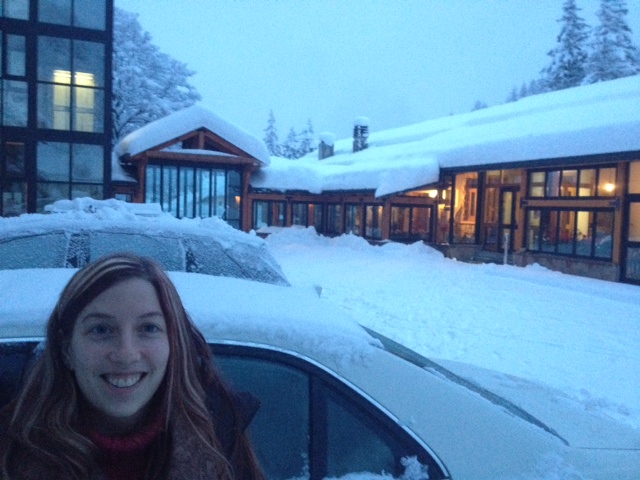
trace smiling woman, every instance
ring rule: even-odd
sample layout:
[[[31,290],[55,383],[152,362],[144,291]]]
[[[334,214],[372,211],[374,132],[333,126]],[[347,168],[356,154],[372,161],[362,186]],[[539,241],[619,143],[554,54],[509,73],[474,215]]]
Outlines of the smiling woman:
[[[49,319],[45,351],[37,361],[21,393],[0,415],[0,476],[4,479],[63,478],[154,479],[263,479],[244,430],[256,410],[256,402],[233,392],[223,384],[213,367],[209,347],[186,313],[175,288],[162,269],[149,260],[129,255],[116,254],[99,260],[76,273],[63,291]]]

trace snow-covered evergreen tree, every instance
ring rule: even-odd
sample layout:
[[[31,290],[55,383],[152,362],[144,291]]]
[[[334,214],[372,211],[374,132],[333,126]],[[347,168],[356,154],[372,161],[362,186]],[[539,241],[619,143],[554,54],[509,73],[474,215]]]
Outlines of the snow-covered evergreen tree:
[[[270,110],[267,128],[264,129],[265,135],[263,139],[269,152],[273,156],[280,156],[282,152],[275,124],[276,120],[274,115],[273,110]]]
[[[144,30],[138,20],[138,15],[115,7],[114,13],[113,72],[113,141],[116,142],[127,134],[150,122],[176,111],[190,106],[202,98],[195,88],[187,81],[195,72],[188,69],[186,64],[178,61],[161,51],[152,42],[150,34]]]
[[[583,83],[594,83],[633,75],[640,74],[640,54],[637,47],[633,44],[631,36],[632,32],[625,18],[628,12],[625,0],[602,0],[597,15],[600,23],[594,30],[592,49],[587,66],[587,75]]]
[[[506,99],[506,103],[509,103],[517,101],[519,99],[518,90],[516,86],[514,86]]]
[[[474,103],[474,105],[471,111],[475,111],[483,109],[488,108],[488,106],[485,102],[478,100]]]
[[[314,149],[314,132],[312,124],[311,119],[308,119],[306,124],[304,128],[298,136],[299,138],[299,142],[297,156],[296,158],[300,158],[315,150]]]
[[[289,132],[286,139],[284,144],[281,147],[281,153],[283,157],[290,159],[295,159],[299,158],[299,144],[298,135],[292,126]]]
[[[551,58],[551,63],[541,72],[544,89],[551,91],[574,87],[582,83],[586,75],[586,67],[588,56],[588,42],[590,28],[579,14],[581,9],[577,7],[575,0],[565,0],[563,6],[563,16],[558,20],[562,25],[561,30],[557,38],[557,46],[547,53]]]

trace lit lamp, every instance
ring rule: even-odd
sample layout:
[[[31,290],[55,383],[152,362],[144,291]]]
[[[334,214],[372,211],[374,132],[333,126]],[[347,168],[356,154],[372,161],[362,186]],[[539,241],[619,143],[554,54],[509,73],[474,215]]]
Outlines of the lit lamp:
[[[427,193],[429,197],[433,199],[437,197],[438,193],[438,191],[436,190],[428,190]]]
[[[615,189],[615,184],[611,183],[606,183],[604,186],[604,190],[609,193],[613,192]]]

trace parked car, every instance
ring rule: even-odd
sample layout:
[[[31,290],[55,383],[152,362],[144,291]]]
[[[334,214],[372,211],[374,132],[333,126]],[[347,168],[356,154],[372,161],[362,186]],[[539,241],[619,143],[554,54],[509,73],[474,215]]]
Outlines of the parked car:
[[[563,420],[555,425],[448,369],[440,362],[423,357],[382,336],[355,323],[342,310],[320,297],[315,290],[240,278],[170,271],[187,309],[211,345],[219,368],[236,389],[250,392],[261,401],[261,407],[250,428],[257,454],[270,480],[339,478],[420,480],[427,479],[508,479],[527,480],[550,479],[638,479],[640,470],[640,433],[602,418],[594,418],[558,404],[554,415]],[[0,270],[0,405],[6,403],[19,386],[26,366],[43,337],[44,325],[58,295],[75,270],[67,268],[20,268]],[[232,249],[232,241],[217,238]]]

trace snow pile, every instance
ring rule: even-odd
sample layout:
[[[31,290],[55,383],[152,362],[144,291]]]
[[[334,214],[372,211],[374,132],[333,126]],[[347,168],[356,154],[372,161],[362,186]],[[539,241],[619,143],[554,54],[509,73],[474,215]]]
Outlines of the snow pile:
[[[500,265],[473,265],[444,258],[439,252],[422,244],[373,246],[347,235],[331,239],[316,236],[311,229],[284,229],[269,236],[266,241],[293,286],[321,287],[323,299],[341,307],[359,322],[428,357],[449,362],[444,365],[463,376],[478,378],[482,385],[534,413],[536,408],[553,408],[554,403],[571,404],[585,412],[611,417],[640,430],[640,287],[561,274],[536,265],[524,268]],[[488,369],[491,373],[459,367],[461,363]],[[517,377],[530,383],[515,381]]]
[[[254,187],[278,190],[301,189],[314,193],[342,189],[348,190],[363,189],[375,190],[376,197],[424,186],[438,181],[440,168],[469,167],[640,150],[640,75],[617,80],[527,97],[516,102],[391,130],[370,133],[366,150],[352,154],[352,138],[335,142],[334,157],[318,161],[314,153],[295,161],[273,158],[272,164],[253,177],[251,183]]]

